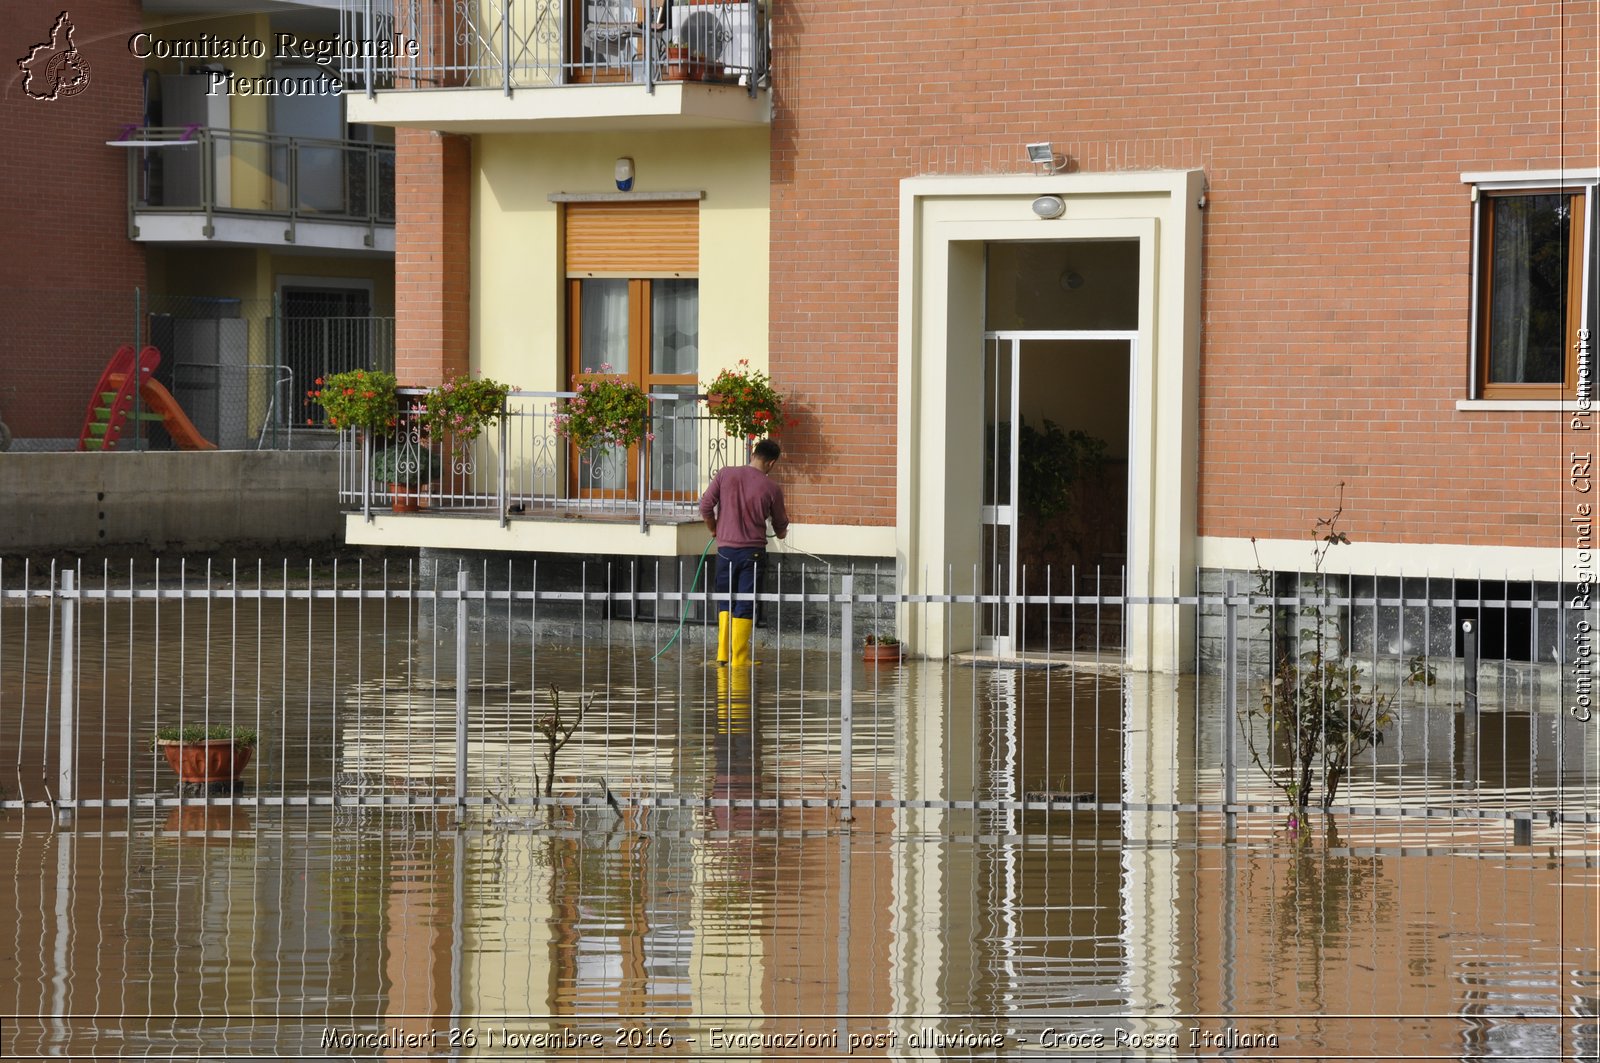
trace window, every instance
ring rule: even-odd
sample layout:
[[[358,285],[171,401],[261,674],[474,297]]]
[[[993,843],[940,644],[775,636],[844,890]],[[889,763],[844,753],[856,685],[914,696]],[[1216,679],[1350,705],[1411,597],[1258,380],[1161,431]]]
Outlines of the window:
[[[1584,297],[1596,284],[1593,187],[1482,189],[1478,198],[1477,315],[1475,326],[1478,393],[1485,399],[1567,399],[1577,395],[1579,330],[1588,319],[1591,333],[1595,299]]]
[[[653,201],[570,202],[565,208],[563,237],[568,289],[567,319],[569,387],[574,388],[587,376],[604,372],[632,380],[649,394],[681,396],[680,401],[658,400],[652,404],[653,421],[647,459],[650,494],[656,498],[695,498],[698,481],[694,412],[699,360],[698,195]],[[575,487],[583,493],[633,496],[639,473],[639,454],[614,448],[599,448],[574,457]]]
[[[569,324],[571,384],[601,373],[630,379],[648,393],[681,395],[681,402],[656,402],[649,459],[651,490],[657,497],[692,492],[695,487],[693,421],[689,421],[698,389],[698,280],[693,278],[586,278],[569,280]],[[595,452],[580,457],[581,487],[591,491],[618,492],[629,489],[637,478],[637,457],[631,454]]]

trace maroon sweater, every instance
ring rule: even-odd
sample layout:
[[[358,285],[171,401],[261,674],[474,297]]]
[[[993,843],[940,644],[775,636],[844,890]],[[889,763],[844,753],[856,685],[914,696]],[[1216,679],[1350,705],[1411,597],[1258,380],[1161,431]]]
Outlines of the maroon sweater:
[[[715,475],[700,501],[700,512],[703,518],[716,518],[716,542],[719,547],[761,547],[766,543],[766,521],[770,517],[775,533],[782,537],[789,526],[782,489],[765,473],[751,465],[726,467]]]

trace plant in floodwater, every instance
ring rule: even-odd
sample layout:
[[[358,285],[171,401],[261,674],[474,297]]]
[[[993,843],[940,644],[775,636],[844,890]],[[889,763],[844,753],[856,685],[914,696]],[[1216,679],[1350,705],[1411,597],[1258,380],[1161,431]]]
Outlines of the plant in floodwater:
[[[1362,666],[1346,651],[1340,615],[1327,602],[1330,587],[1324,567],[1328,550],[1351,541],[1338,526],[1343,510],[1343,481],[1333,515],[1318,519],[1313,530],[1313,563],[1310,583],[1296,605],[1281,607],[1272,601],[1256,606],[1255,613],[1270,618],[1274,632],[1299,618],[1299,639],[1277,639],[1272,672],[1261,687],[1257,698],[1237,708],[1251,759],[1294,806],[1291,825],[1303,824],[1313,791],[1320,785],[1320,806],[1325,812],[1332,806],[1355,758],[1383,741],[1385,729],[1392,725],[1398,690],[1382,691],[1367,682]],[[1409,659],[1400,686],[1433,686],[1436,678],[1423,653]],[[1275,574],[1262,567],[1257,554],[1257,593],[1269,599],[1275,598]]]
[[[570,720],[563,716],[560,687],[552,683],[548,688],[551,704],[551,711],[534,719],[532,728],[545,739],[547,769],[543,786],[544,797],[553,796],[553,787],[558,753],[571,739],[573,734],[582,723],[585,715],[596,695],[579,695],[576,713]],[[535,789],[539,787],[538,771],[535,767]]]

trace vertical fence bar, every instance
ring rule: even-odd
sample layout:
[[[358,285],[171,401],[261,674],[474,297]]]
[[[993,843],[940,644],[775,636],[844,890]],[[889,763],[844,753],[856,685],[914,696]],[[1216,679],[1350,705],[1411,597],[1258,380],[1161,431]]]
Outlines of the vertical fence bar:
[[[511,68],[512,57],[511,38],[513,30],[514,8],[514,0],[504,0],[502,30],[502,60],[503,90],[504,96],[508,98],[512,96]]]
[[[1226,836],[1229,841],[1234,840],[1236,828],[1237,776],[1237,699],[1238,671],[1237,662],[1238,612],[1235,598],[1237,591],[1237,580],[1229,577],[1224,584],[1224,652],[1223,671],[1224,695],[1223,745],[1224,805]]]
[[[503,399],[497,428],[499,456],[496,484],[498,521],[500,528],[506,528],[508,521],[508,468],[510,459],[509,450],[509,399]]]
[[[75,638],[76,572],[67,567],[61,571],[58,592],[61,604],[59,747],[57,819],[64,826],[73,823],[75,796],[75,741],[76,721]]]
[[[841,627],[840,709],[840,780],[839,784],[840,818],[842,822],[853,822],[852,758],[853,705],[852,672],[853,624],[853,573],[842,576]]]
[[[455,616],[456,621],[455,702],[455,743],[456,751],[455,796],[459,816],[464,809],[467,786],[468,730],[467,726],[468,694],[468,654],[467,649],[468,617],[468,573],[464,567],[458,570],[456,583],[457,597]]]
[[[1466,620],[1461,622],[1464,671],[1463,706],[1463,770],[1468,775],[1467,784],[1469,789],[1476,788],[1479,778],[1478,747],[1479,729],[1479,694],[1478,690],[1479,656],[1479,635],[1474,620]]]

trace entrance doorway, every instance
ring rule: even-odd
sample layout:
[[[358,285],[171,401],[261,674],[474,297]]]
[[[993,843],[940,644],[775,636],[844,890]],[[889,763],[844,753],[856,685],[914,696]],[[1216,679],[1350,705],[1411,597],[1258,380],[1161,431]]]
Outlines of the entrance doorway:
[[[991,331],[984,338],[984,450],[981,522],[981,593],[992,602],[982,612],[978,646],[980,652],[1013,657],[1032,643],[1061,647],[1071,641],[1088,641],[1084,648],[1121,649],[1121,612],[1099,609],[1082,625],[1043,606],[1026,607],[1018,603],[1022,595],[1122,595],[1130,525],[1129,498],[1131,382],[1134,376],[1138,334],[1119,330]],[[1064,634],[1057,623],[1074,629]]]

